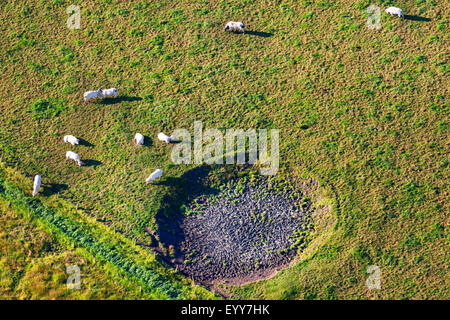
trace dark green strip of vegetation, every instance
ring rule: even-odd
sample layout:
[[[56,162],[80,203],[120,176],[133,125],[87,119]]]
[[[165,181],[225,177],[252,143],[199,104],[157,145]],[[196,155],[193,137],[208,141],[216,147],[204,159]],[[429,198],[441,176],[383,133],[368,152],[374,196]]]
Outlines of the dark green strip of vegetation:
[[[24,206],[33,214],[37,217],[46,221],[53,228],[74,241],[79,245],[89,250],[99,258],[109,262],[143,284],[143,289],[151,293],[156,291],[161,293],[169,299],[182,299],[181,285],[175,283],[166,277],[137,264],[133,261],[124,257],[114,246],[101,242],[91,235],[78,223],[66,217],[60,215],[53,210],[45,206],[38,200],[27,196],[17,187],[0,178],[0,194],[13,203]]]

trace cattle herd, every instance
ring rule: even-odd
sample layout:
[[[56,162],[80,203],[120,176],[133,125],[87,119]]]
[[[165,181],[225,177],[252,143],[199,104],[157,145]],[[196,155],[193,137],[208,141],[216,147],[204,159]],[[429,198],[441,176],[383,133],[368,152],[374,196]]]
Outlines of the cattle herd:
[[[80,156],[76,153],[72,151],[66,151],[66,160],[72,160],[77,163],[78,166],[82,167],[82,162]],[[171,143],[178,142],[176,138],[172,136],[168,136],[161,131],[157,136],[159,140],[167,143]],[[39,191],[41,184],[41,176],[36,174],[34,181],[33,194],[32,192],[33,197],[36,196]],[[146,179],[146,183],[153,181],[161,177],[163,172],[162,169],[157,169]],[[63,142],[72,144],[74,146],[79,144],[79,139],[72,135],[64,135]],[[143,145],[145,137],[140,133],[136,133],[135,138],[134,136],[133,143],[136,145]]]
[[[114,87],[109,89],[100,89],[92,91],[88,91],[84,93],[84,102],[87,103],[87,102],[101,100],[109,97],[118,98],[118,90]],[[245,33],[245,26],[243,22],[238,22],[230,21],[224,26],[224,31],[238,32]],[[70,159],[76,162],[80,167],[83,165],[79,155],[71,151],[66,151],[66,160]],[[163,170],[158,168],[153,172],[150,175],[145,181],[147,183],[154,181],[162,176]],[[404,18],[404,14],[402,9],[395,7],[388,7],[385,11],[391,15],[395,15]],[[157,135],[159,140],[168,143],[178,142],[174,136],[168,136],[162,132]],[[41,185],[41,175],[36,175],[34,179],[34,184],[32,196],[36,196]],[[69,143],[74,146],[79,144],[79,139],[72,135],[66,135],[63,139],[65,143]],[[137,145],[144,145],[144,136],[140,133],[136,133],[133,142]]]

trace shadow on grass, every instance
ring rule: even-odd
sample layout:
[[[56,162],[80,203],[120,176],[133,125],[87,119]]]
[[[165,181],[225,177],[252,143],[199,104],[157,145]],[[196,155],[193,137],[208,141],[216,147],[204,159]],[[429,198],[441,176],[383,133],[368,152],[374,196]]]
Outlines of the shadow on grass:
[[[102,163],[102,162],[96,160],[90,159],[86,159],[88,160],[83,160],[82,165],[83,163],[83,166],[87,167],[91,167],[91,166],[95,167],[103,164]]]
[[[404,19],[408,20],[417,21],[431,21],[431,19],[429,18],[419,16],[415,15],[404,15]]]
[[[151,146],[153,144],[153,140],[147,136],[144,136],[144,145],[147,146]],[[175,140],[173,141],[172,141],[168,143],[160,141],[159,143],[167,144],[169,145],[174,144],[178,144],[184,142],[181,140]],[[189,144],[190,146],[190,143]]]
[[[140,97],[118,96],[120,97],[114,98],[106,98],[101,100],[101,104],[107,105],[114,104],[122,102],[126,102],[139,101],[143,99]]]
[[[82,145],[89,147],[93,147],[96,146],[87,141],[83,139],[79,138],[79,144]]]
[[[153,140],[149,137],[148,136],[144,136],[144,144],[142,145],[149,147],[153,145]]]
[[[44,185],[44,188],[41,195],[48,196],[58,193],[62,191],[68,190],[68,185],[66,184],[51,183],[49,184]]]
[[[266,38],[273,36],[273,34],[271,33],[255,31],[246,31],[245,34],[250,35],[257,36],[261,37]]]

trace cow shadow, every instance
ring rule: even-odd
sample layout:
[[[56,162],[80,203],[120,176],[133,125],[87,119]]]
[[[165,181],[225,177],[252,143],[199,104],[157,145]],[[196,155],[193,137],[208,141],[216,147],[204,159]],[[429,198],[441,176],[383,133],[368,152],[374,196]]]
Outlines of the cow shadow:
[[[183,142],[183,140],[172,140],[167,144],[171,145],[169,144],[178,144],[183,143],[191,145],[190,144],[192,143],[187,141]]]
[[[432,20],[429,18],[419,16],[415,15],[404,15],[404,19],[414,21],[425,21],[427,22]]]
[[[102,165],[102,162],[96,160],[90,159],[86,159],[88,160],[83,160],[82,164],[84,165],[82,166],[89,167],[96,167]]]
[[[246,31],[245,34],[250,35],[266,38],[271,37],[274,35],[271,33],[256,31]]]
[[[79,138],[78,137],[79,143],[79,144],[87,147],[93,147],[96,146],[91,143],[83,139]]]
[[[129,96],[119,96],[115,98],[105,98],[101,100],[101,104],[107,105],[116,104],[122,102],[126,102],[141,101],[142,99],[142,98],[137,96],[133,97]]]
[[[149,147],[153,145],[153,139],[152,139],[148,136],[144,136],[144,144],[142,145]]]
[[[42,195],[47,196],[53,195],[63,191],[68,190],[68,186],[67,184],[51,183],[49,184],[47,184],[43,185],[44,189],[43,187]]]

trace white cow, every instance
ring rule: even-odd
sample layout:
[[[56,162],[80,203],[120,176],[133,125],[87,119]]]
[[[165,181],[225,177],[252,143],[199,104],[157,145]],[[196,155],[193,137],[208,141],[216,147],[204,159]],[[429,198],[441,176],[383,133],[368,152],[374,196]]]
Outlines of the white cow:
[[[64,142],[67,143],[71,143],[73,145],[78,145],[79,143],[79,138],[78,140],[75,136],[71,135],[68,135],[64,136]]]
[[[385,11],[391,15],[398,15],[396,16],[404,18],[404,15],[403,10],[397,7],[390,7],[385,10]]]
[[[170,136],[170,137],[165,134],[161,132],[161,133],[158,134],[158,139],[161,141],[163,141],[167,143],[175,142],[176,140],[176,138],[172,136]]]
[[[143,145],[144,143],[144,136],[142,134],[138,133],[137,132],[133,140],[133,142],[137,145]]]
[[[79,155],[71,151],[67,151],[66,154],[66,161],[67,159],[71,159],[74,160],[81,168],[82,163],[80,159]]]
[[[95,101],[98,99],[102,99],[104,98],[103,94],[102,89],[98,89],[97,91],[89,91],[84,93],[84,101],[85,103],[92,100]]]
[[[118,92],[116,88],[109,88],[111,89],[107,89],[101,90],[103,94],[104,99],[105,98],[113,96],[113,97],[117,98],[118,96]]]
[[[162,169],[158,169],[156,170],[146,179],[146,183],[149,183],[151,181],[155,181],[156,179],[161,177],[163,172]]]
[[[41,183],[41,177],[40,175],[36,175],[34,179],[34,184],[32,196],[35,197],[39,191],[39,190]]]
[[[244,23],[240,22],[229,21],[225,26],[224,29],[224,31],[238,31],[244,33],[245,33],[245,27]]]

